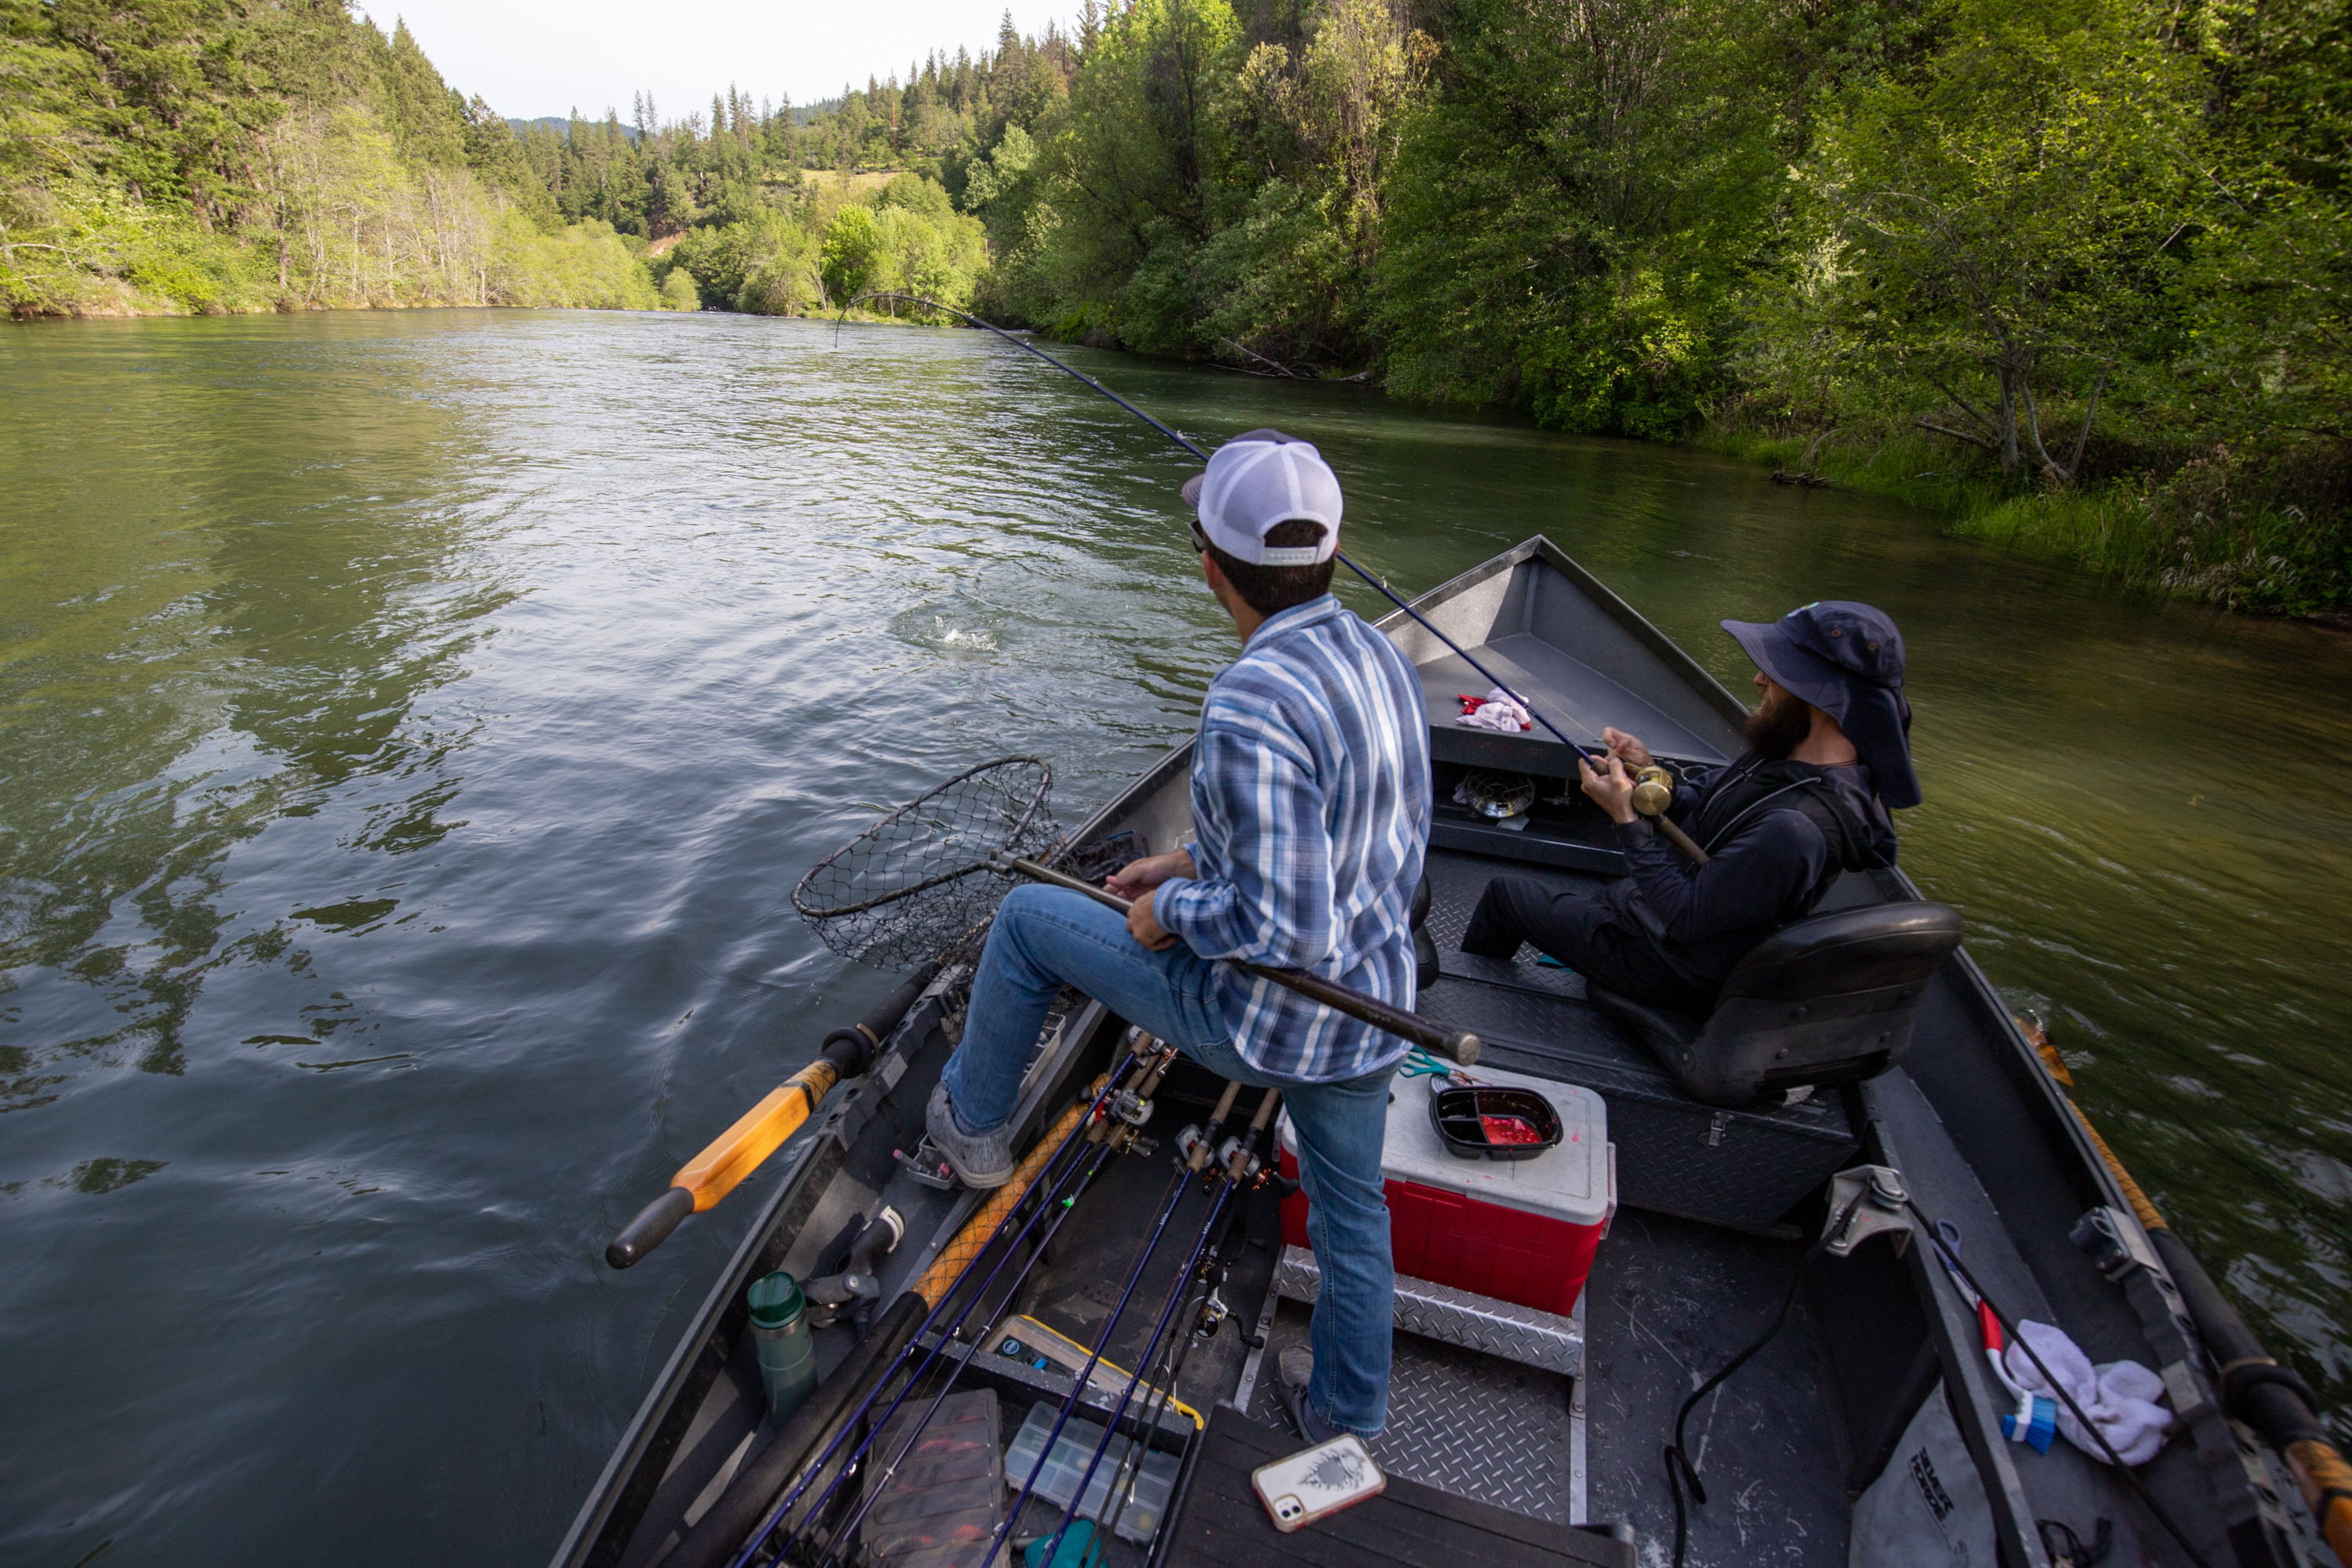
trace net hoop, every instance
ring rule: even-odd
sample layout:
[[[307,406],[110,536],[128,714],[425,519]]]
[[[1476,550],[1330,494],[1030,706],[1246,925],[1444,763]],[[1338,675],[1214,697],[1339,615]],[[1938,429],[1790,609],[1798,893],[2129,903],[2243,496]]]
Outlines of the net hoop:
[[[1049,804],[1054,770],[1044,757],[1017,753],[977,763],[931,786],[915,799],[885,813],[808,870],[793,890],[792,905],[834,952],[862,962],[890,968],[940,954],[942,943],[961,949],[993,918],[992,856],[1046,854],[1059,843]]]

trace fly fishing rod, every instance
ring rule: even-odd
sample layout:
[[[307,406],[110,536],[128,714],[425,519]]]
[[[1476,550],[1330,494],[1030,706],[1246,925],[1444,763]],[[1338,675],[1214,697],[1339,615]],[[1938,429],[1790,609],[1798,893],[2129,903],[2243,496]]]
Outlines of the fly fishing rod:
[[[1045,1562],[1053,1563],[1133,1396],[1170,1329],[1232,1198],[1254,1171],[1251,1146],[1269,1122],[1281,1096],[1278,1089],[1265,1089],[1249,1131],[1224,1167],[1211,1179],[1218,1194],[1196,1237],[1191,1255],[1171,1285],[1169,1295],[1146,1345],[1137,1357],[1137,1370],[1128,1380],[1053,1534],[1038,1554]],[[1118,1479],[1127,1473],[1130,1458],[1138,1459],[1157,1418],[1148,1395],[1145,1407],[1150,1420],[1139,1422],[1139,1429],[1104,1495],[1105,1528],[1115,1532],[1118,1518],[1124,1515],[1124,1500],[1113,1512],[1110,1500],[1120,1496]],[[1172,1398],[1176,1373],[1172,1366],[1157,1393]],[[998,1533],[1009,1532],[1019,1504]],[[1189,1160],[1181,1174],[1191,1174]],[[988,1568],[993,1550],[981,1567]]]
[[[1212,455],[1188,437],[1131,403],[1092,376],[1049,353],[1020,335],[1007,331],[971,314],[922,297],[885,290],[860,295],[844,304],[843,312],[866,300],[889,300],[920,305],[994,334],[1091,388],[1162,434],[1182,450],[1205,464]],[[1345,553],[1335,550],[1334,558],[1412,618],[1496,689],[1506,693],[1581,761],[1599,764],[1605,775],[1608,752],[1590,752],[1568,736],[1542,712],[1391,588],[1385,581],[1363,568]],[[1590,727],[1571,718],[1571,721],[1591,734]]]
[[[1070,1394],[1061,1403],[1055,1419],[1045,1436],[1037,1458],[992,1538],[988,1551],[981,1560],[981,1568],[990,1567],[1051,1459],[1062,1433],[1091,1384],[1094,1373],[1167,1235],[1168,1228],[1187,1193],[1189,1172],[1180,1162],[1171,1182],[1148,1239],[1124,1281],[1118,1300],[1097,1335],[1084,1365],[1076,1372]],[[1138,1374],[1150,1359],[1148,1354],[1138,1357]],[[1116,1429],[1116,1414],[1107,1426],[1107,1431]]]
[[[928,1405],[911,1424],[904,1439],[877,1474],[864,1483],[866,1495],[855,1511],[835,1530],[817,1560],[822,1563],[855,1539],[856,1531],[971,1363],[969,1352],[957,1358]],[[899,1408],[938,1363],[953,1331],[943,1331],[924,1363],[908,1375],[898,1397],[868,1424],[869,1436],[840,1463],[831,1487],[803,1512],[801,1526],[783,1542],[782,1552],[789,1552],[813,1529],[862,1458],[873,1450]],[[1018,1289],[1037,1258],[1042,1258],[1076,1206],[1074,1202],[1060,1201],[1060,1194],[1049,1194],[1046,1206],[1054,1213],[1052,1222],[1028,1250],[1030,1261],[1008,1286],[1006,1295]],[[1115,1150],[1097,1141],[1081,1159],[1086,1170],[1074,1190],[1083,1192]],[[961,1321],[968,1321],[971,1310],[989,1299],[997,1276],[1015,1252],[1009,1249],[968,1302]]]
[[[1481,1042],[1474,1033],[1439,1027],[1415,1015],[1305,970],[1278,968],[1237,959],[1223,960],[1248,973],[1271,982],[1465,1066],[1475,1065],[1481,1051]],[[1124,915],[1130,910],[1132,902],[1086,882],[1018,856],[998,855],[991,862],[1000,868],[1087,896]]]
[[[862,1341],[725,1489],[667,1560],[672,1568],[709,1568],[730,1560],[744,1563],[764,1544],[877,1402],[914,1346],[932,1329],[999,1240],[1008,1244],[998,1262],[1018,1251],[1042,1214],[1057,1205],[1077,1160],[1049,1181],[1051,1167],[1075,1149],[1084,1160],[1085,1137],[1137,1058],[1131,1055],[1118,1071],[1105,1076],[1045,1133],[1005,1186],[996,1189],[919,1279],[884,1312]],[[975,1292],[947,1327],[961,1329],[979,1297]],[[1033,1194],[1040,1199],[1016,1230],[1013,1220]]]

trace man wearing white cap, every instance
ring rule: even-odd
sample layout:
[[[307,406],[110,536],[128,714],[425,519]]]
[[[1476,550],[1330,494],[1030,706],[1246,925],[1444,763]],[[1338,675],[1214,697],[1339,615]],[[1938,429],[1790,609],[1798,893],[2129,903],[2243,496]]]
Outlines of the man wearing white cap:
[[[1071,984],[1227,1079],[1281,1089],[1297,1142],[1323,1285],[1314,1315],[1300,1418],[1313,1437],[1378,1432],[1385,1422],[1393,1278],[1381,1165],[1390,1079],[1405,1044],[1219,960],[1306,969],[1407,1009],[1415,998],[1410,908],[1427,844],[1431,788],[1425,711],[1415,670],[1398,650],[1328,593],[1343,500],[1336,478],[1312,446],[1265,429],[1228,441],[1183,489],[1206,582],[1243,637],[1243,654],[1210,684],[1190,773],[1195,844],[1128,865],[1106,885],[1134,903],[1127,919],[1078,893],[1032,885],[1014,889],[1003,903],[979,963],[964,1035],[927,1110],[930,1138],[969,1186],[1000,1186],[1014,1168],[1005,1134],[1028,1054],[1058,990]]]

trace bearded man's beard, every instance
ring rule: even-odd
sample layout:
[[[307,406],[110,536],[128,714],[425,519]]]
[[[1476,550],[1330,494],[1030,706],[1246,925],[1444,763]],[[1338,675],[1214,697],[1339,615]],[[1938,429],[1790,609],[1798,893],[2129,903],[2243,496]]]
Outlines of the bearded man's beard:
[[[1782,689],[1772,692],[1747,717],[1743,734],[1748,746],[1769,762],[1785,761],[1811,732],[1812,710],[1806,702]]]

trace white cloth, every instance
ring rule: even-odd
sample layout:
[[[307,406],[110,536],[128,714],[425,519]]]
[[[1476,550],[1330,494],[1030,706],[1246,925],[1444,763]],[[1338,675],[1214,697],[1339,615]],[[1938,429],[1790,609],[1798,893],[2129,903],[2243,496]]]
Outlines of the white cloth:
[[[2166,1393],[2161,1377],[2136,1362],[2120,1361],[2095,1365],[2068,1335],[2053,1325],[2021,1320],[2017,1334],[2036,1354],[2127,1466],[2143,1465],[2159,1451],[2174,1416],[2157,1403]],[[2054,1401],[2058,1430],[2074,1446],[2105,1464],[2106,1453],[2075,1417],[2021,1344],[2013,1341],[2005,1350],[2004,1365],[2021,1389]]]
[[[1515,733],[1532,728],[1532,720],[1526,708],[1509,696],[1502,688],[1492,689],[1486,700],[1475,711],[1460,715],[1455,721],[1461,725]]]

